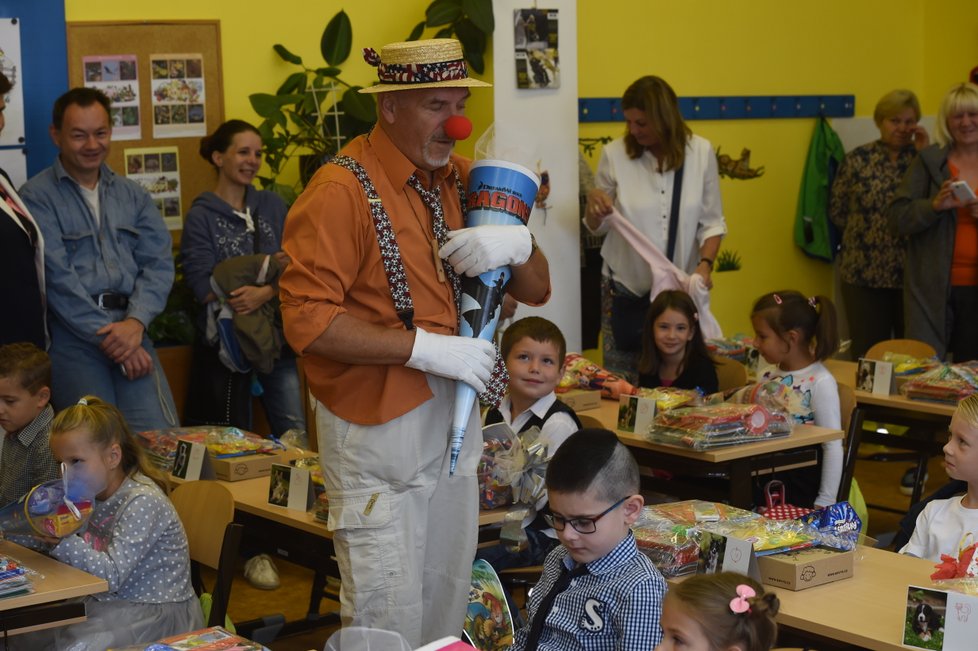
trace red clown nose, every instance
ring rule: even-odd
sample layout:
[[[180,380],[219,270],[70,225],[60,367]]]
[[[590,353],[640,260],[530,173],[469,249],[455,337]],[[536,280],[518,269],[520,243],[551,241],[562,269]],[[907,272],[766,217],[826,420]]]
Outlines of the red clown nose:
[[[464,140],[468,138],[472,132],[473,126],[472,122],[466,117],[459,115],[453,115],[446,120],[444,124],[444,131],[447,136],[454,140]]]

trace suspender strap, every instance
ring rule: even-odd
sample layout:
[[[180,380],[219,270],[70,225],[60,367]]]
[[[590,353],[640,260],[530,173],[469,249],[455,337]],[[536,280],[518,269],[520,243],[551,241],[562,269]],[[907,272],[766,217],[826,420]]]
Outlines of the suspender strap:
[[[683,164],[675,170],[674,177],[673,188],[666,255],[670,261],[674,261],[674,255],[678,233],[678,228],[679,210],[683,178]]]
[[[370,205],[371,214],[387,280],[397,314],[407,330],[413,330],[414,307],[399,247],[390,220],[379,196],[365,169],[355,160],[347,156],[336,156],[330,161],[352,172],[362,186]]]

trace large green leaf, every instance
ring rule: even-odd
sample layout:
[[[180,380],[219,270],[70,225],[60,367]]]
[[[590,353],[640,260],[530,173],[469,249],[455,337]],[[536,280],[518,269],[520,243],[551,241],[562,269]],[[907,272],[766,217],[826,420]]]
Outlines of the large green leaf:
[[[451,25],[439,29],[434,36],[434,38],[449,38],[453,36],[453,29]]]
[[[482,51],[472,50],[464,50],[464,57],[468,64],[474,72],[480,75],[484,73],[485,69],[484,53]]]
[[[325,77],[336,77],[342,72],[340,68],[333,66],[328,67],[321,67],[315,69],[316,74]]]
[[[374,98],[368,94],[363,94],[359,93],[360,86],[354,86],[345,91],[342,100],[344,111],[348,113],[353,117],[363,122],[373,123],[376,119],[376,106]]]
[[[426,11],[426,23],[428,27],[432,27],[451,24],[462,15],[462,9],[460,0],[435,0],[429,6]]]
[[[300,56],[296,55],[280,44],[276,44],[272,46],[274,50],[283,60],[296,65],[303,65],[303,62]]]
[[[278,110],[280,106],[279,99],[277,96],[265,93],[256,93],[248,96],[253,109],[258,115],[264,118],[270,118],[273,113]]]
[[[352,27],[349,18],[345,12],[341,10],[329,21],[322,35],[320,47],[323,59],[332,66],[338,65],[346,60],[350,53],[352,45]]]
[[[414,41],[419,39],[423,33],[426,25],[425,21],[421,21],[414,27],[409,35],[406,40],[409,41]]]
[[[492,0],[462,0],[461,4],[463,12],[481,32],[487,35],[492,34],[494,29],[494,17],[492,5]]]
[[[286,79],[276,92],[277,95],[284,95],[294,93],[294,92],[301,93],[305,92],[307,78],[305,72],[297,72],[288,76]]]

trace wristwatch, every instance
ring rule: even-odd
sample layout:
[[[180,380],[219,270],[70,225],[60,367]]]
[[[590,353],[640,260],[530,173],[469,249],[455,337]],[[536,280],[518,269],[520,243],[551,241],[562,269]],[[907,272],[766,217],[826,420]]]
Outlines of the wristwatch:
[[[540,248],[537,242],[533,233],[531,231],[530,235],[531,241],[531,248],[530,257]]]
[[[702,257],[699,262],[701,263],[706,262],[712,272],[714,265],[714,260],[706,257]]]

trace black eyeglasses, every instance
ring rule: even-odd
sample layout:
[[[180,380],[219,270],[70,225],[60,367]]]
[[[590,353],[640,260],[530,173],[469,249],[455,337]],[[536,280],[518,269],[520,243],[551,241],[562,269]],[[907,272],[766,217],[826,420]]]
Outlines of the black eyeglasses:
[[[631,496],[626,496],[616,502],[603,512],[593,517],[578,517],[569,519],[559,515],[550,513],[543,515],[544,520],[557,531],[563,531],[568,522],[577,533],[588,534],[596,532],[596,522],[609,513],[614,510],[626,501]]]

